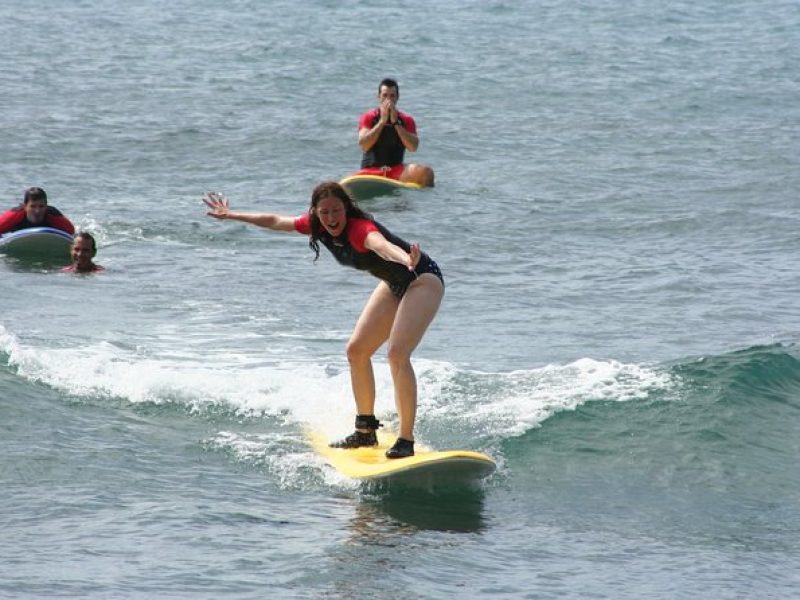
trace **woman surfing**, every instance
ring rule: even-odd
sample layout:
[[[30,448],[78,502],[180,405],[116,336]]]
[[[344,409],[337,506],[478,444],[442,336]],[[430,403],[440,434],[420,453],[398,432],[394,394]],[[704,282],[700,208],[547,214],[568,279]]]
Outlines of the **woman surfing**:
[[[319,258],[320,243],[328,249],[340,264],[369,272],[380,280],[364,307],[348,342],[346,351],[351,373],[351,383],[357,411],[354,433],[330,446],[341,448],[355,448],[378,445],[376,430],[383,425],[374,417],[375,383],[371,357],[384,343],[388,343],[387,357],[393,379],[395,402],[400,423],[399,437],[385,455],[389,458],[402,458],[414,455],[414,427],[417,404],[417,381],[410,358],[436,314],[444,294],[444,280],[437,264],[415,244],[410,244],[390,232],[358,207],[341,185],[335,182],[323,182],[314,188],[308,213],[296,217],[267,213],[233,212],[226,197],[214,192],[206,193],[202,200],[210,209],[207,214],[215,219],[240,221],[275,231],[300,233],[309,237],[309,246]]]

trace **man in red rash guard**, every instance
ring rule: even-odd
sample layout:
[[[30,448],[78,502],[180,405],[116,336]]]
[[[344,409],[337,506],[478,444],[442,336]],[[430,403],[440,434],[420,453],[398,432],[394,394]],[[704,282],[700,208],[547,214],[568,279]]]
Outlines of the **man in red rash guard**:
[[[75,229],[70,220],[54,207],[48,205],[46,192],[38,187],[31,187],[25,191],[24,198],[22,204],[1,214],[0,215],[0,234],[33,227],[50,227],[62,230],[73,235]]]
[[[424,187],[432,187],[434,183],[434,171],[430,166],[419,164],[404,164],[405,150],[412,152],[417,150],[419,143],[415,122],[412,116],[397,110],[396,105],[399,98],[399,87],[395,80],[386,78],[380,82],[378,93],[379,106],[364,113],[359,120],[358,142],[363,152],[360,171],[356,174],[380,175],[401,181],[416,183]]]

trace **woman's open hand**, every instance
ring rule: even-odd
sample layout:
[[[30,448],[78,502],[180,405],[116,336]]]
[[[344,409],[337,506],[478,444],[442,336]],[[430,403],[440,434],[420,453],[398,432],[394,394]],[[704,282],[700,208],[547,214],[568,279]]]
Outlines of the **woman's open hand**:
[[[203,201],[210,209],[207,213],[207,215],[217,219],[223,220],[227,218],[230,212],[228,199],[222,194],[215,192],[208,192],[202,197]]]
[[[421,253],[420,248],[418,243],[413,243],[410,247],[409,258],[409,262],[408,267],[410,271],[414,271],[419,262],[421,257]]]

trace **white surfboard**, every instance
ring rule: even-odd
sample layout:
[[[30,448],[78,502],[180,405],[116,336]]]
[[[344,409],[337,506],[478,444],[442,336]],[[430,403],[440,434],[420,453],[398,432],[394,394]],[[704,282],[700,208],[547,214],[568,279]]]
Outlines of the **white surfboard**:
[[[72,235],[59,229],[48,227],[32,227],[0,235],[0,253],[19,258],[46,260],[68,263],[70,259],[70,249],[73,239]]]

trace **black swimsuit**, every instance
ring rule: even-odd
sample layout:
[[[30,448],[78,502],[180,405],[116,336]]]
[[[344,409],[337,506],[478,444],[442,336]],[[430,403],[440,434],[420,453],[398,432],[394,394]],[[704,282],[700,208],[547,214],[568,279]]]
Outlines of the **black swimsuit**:
[[[319,240],[333,255],[340,264],[367,271],[386,282],[395,298],[401,299],[411,283],[424,273],[431,273],[440,279],[444,285],[443,275],[436,262],[423,252],[414,271],[409,271],[407,267],[401,264],[387,260],[372,251],[360,252],[355,250],[348,238],[348,232],[346,231],[341,235],[335,238],[324,232],[320,235]],[[401,248],[409,253],[412,246],[390,232],[378,222],[372,221],[379,231],[387,240]]]

